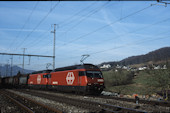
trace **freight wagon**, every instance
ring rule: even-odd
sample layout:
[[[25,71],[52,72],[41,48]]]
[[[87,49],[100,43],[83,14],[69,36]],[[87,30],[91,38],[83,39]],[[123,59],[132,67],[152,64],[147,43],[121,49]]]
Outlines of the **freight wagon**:
[[[0,76],[0,88],[2,88],[2,78]]]

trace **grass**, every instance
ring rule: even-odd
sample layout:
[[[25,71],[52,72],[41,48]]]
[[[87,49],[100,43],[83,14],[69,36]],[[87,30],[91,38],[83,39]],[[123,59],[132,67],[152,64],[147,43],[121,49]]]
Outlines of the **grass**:
[[[150,90],[146,84],[147,84],[148,81],[149,83],[148,79],[151,75],[149,74],[145,71],[141,71],[133,78],[132,83],[125,85],[113,86],[111,85],[112,79],[115,79],[111,77],[113,76],[110,76],[111,72],[111,71],[107,72],[103,72],[104,77],[105,81],[106,91],[119,92],[117,93],[127,94],[131,95],[135,93],[145,95],[143,94],[147,94],[152,91],[148,91]]]

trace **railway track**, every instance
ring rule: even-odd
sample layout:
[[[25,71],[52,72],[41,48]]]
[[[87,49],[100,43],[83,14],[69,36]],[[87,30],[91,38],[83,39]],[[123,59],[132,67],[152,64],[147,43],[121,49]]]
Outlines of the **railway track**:
[[[119,113],[119,112],[128,113],[132,113],[130,112],[137,113],[145,113],[145,111],[135,109],[127,108],[122,107],[109,104],[107,104],[91,101],[83,100],[72,98],[67,97],[63,96],[54,95],[50,94],[41,93],[36,91],[36,92],[31,90],[27,91],[28,90],[19,90],[20,92],[43,98],[55,101],[62,103],[64,103],[68,105],[76,106],[76,107],[84,109],[88,109],[91,112],[108,113],[116,113],[114,112]]]
[[[139,102],[140,104],[144,104],[148,105],[146,104],[150,105],[155,106],[170,107],[170,102],[168,101],[161,101],[147,100],[140,99]],[[111,99],[121,101],[129,102],[136,103],[135,100],[135,99],[128,98],[124,98],[113,96],[100,95],[94,96],[96,95],[88,95],[88,97],[95,97],[105,99]],[[69,93],[73,95],[75,95],[75,93],[72,94],[73,93]],[[53,91],[47,91],[50,92],[55,92]],[[68,93],[67,93],[62,92],[65,94],[68,94]],[[82,95],[80,94],[79,94],[77,95]]]
[[[52,108],[43,104],[37,102],[29,98],[24,97],[15,93],[13,93],[9,91],[4,90],[0,92],[2,93],[0,94],[2,94],[6,97],[10,99],[12,102],[20,108],[21,108],[21,110],[27,113],[63,113],[62,111]]]
[[[170,102],[160,101],[161,102],[157,101],[149,100],[151,101],[141,99],[140,98],[139,103],[153,105],[154,106],[158,105],[157,106],[169,107],[170,106]],[[112,96],[106,96],[103,95],[99,96],[100,98],[109,99],[113,99],[123,101],[130,102],[134,102],[135,104],[135,99],[125,98],[116,97]]]

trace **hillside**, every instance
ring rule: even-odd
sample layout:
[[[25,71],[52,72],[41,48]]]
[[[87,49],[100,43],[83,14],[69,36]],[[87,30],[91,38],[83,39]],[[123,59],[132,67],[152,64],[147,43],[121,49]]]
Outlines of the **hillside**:
[[[7,76],[5,75],[10,76],[11,74],[11,67],[6,65],[2,65],[4,66],[0,66],[0,76]],[[19,71],[22,72],[22,68],[21,68],[17,66],[13,66],[12,69],[13,67],[12,71],[13,69],[12,75],[17,75],[17,74]],[[30,73],[34,71],[35,70],[30,70],[24,69],[24,73]]]
[[[116,64],[121,65],[127,65],[125,66],[129,65],[140,64],[149,62],[153,61],[151,62],[166,61],[170,60],[170,47],[163,47],[165,48],[161,48],[157,50],[150,52],[144,55],[132,56],[124,59],[118,62],[105,62],[98,65],[101,66],[105,64],[110,64],[112,67],[118,65]]]

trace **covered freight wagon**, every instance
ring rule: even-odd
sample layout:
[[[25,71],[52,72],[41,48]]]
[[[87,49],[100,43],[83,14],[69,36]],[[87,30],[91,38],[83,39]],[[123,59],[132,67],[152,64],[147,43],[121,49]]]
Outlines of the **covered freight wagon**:
[[[0,76],[0,88],[2,88],[2,78]]]
[[[27,85],[29,74],[23,74],[19,76],[19,86],[23,88],[26,88],[27,86]]]
[[[19,83],[19,75],[15,75],[17,76],[13,76],[13,85],[16,89],[18,87]]]

